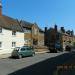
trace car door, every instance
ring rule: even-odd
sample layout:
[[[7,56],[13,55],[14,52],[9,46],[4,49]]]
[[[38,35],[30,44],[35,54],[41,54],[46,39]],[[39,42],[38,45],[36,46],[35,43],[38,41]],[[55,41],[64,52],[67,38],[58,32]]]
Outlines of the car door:
[[[27,47],[27,49],[28,55],[32,55],[32,51],[30,47]]]
[[[27,56],[27,51],[25,47],[22,47],[20,50],[20,54],[23,56]]]

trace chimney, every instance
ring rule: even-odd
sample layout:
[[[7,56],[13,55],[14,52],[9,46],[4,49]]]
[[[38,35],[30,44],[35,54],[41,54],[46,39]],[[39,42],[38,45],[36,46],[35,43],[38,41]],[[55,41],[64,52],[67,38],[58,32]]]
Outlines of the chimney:
[[[2,1],[0,0],[0,16],[2,16]]]
[[[56,23],[54,27],[55,31],[57,31],[57,27]]]
[[[47,27],[45,27],[45,34],[47,31]]]

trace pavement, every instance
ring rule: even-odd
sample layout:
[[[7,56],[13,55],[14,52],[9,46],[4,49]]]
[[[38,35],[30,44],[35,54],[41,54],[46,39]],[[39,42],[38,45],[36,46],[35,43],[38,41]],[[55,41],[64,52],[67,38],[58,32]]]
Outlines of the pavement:
[[[9,53],[7,54],[0,54],[0,59],[2,59],[10,57],[12,55]],[[64,51],[63,52],[53,53],[54,54],[50,53],[52,55],[50,56],[54,56],[52,57],[60,55],[68,52]],[[35,52],[35,54],[41,54],[49,52],[47,51],[44,51],[40,52]]]

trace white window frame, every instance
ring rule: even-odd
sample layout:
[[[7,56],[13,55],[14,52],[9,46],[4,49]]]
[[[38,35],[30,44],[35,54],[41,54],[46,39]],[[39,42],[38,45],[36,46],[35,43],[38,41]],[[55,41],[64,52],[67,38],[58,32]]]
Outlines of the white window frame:
[[[16,42],[12,42],[12,47],[16,47]]]
[[[12,36],[16,36],[16,31],[12,31]]]

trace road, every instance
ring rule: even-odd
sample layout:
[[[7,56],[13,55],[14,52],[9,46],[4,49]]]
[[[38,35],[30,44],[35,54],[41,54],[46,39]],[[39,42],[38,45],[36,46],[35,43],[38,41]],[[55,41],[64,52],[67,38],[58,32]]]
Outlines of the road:
[[[74,63],[75,61],[74,62],[75,57],[75,53],[74,52],[72,53],[64,53],[66,54],[58,53],[49,53],[41,54],[37,54],[33,57],[27,57],[20,59],[12,59],[8,58],[4,59],[0,59],[0,75],[53,75],[56,70],[56,67],[59,65],[67,63],[68,64]]]

